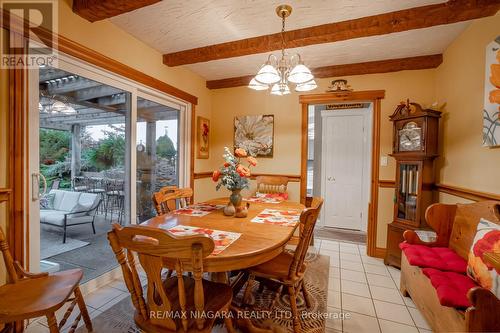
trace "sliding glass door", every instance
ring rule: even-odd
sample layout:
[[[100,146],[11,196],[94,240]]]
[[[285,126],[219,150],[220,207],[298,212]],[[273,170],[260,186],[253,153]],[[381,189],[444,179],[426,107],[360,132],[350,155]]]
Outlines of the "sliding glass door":
[[[117,267],[117,263],[105,236],[115,222],[123,225],[140,223],[156,215],[151,202],[152,193],[165,186],[183,186],[185,182],[186,154],[181,148],[187,126],[184,121],[187,108],[184,104],[156,91],[73,59],[59,60],[59,68],[42,67],[30,77],[30,171],[33,175],[32,198],[30,205],[30,264],[32,270],[54,271],[78,267],[84,269],[84,282],[93,279]]]
[[[137,190],[136,194],[137,206],[137,222],[140,223],[156,215],[154,207],[151,200],[153,193],[158,191],[164,186],[179,186],[179,110],[141,97],[137,98],[137,129],[136,144],[137,142],[136,175]]]

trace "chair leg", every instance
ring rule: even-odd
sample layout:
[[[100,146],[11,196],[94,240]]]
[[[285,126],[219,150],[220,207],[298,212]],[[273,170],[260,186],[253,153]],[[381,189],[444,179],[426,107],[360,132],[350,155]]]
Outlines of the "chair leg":
[[[78,286],[77,286],[74,291],[75,297],[77,301],[78,306],[88,332],[92,332],[93,330],[92,323],[90,317],[88,313],[83,296]]]
[[[290,303],[293,317],[293,321],[294,333],[300,333],[301,331],[301,326],[299,318],[297,303],[296,298],[297,297],[295,287],[293,286],[288,286],[288,288]]]
[[[65,217],[64,223],[63,230],[64,228],[63,235],[63,243],[66,243],[67,226],[67,221]]]
[[[311,306],[311,302],[309,294],[307,290],[307,288],[303,280],[301,283],[301,289],[305,302],[307,308],[310,308]]]
[[[234,328],[232,320],[230,316],[230,310],[226,311],[224,318],[224,322],[228,333],[236,333],[235,328]]]
[[[49,327],[49,332],[52,333],[59,333],[59,329],[58,327],[56,318],[55,313],[52,313],[46,316],[48,325]]]
[[[255,276],[254,274],[250,274],[248,278],[247,284],[243,297],[243,304],[248,304],[250,295],[254,280],[255,280]]]
[[[95,215],[92,220],[92,224],[93,234],[96,234],[95,225]]]

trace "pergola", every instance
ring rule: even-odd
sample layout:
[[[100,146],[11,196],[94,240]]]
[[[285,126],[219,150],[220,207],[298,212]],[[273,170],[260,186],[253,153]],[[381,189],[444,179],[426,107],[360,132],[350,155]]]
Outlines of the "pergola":
[[[40,101],[40,128],[70,131],[72,135],[71,152],[71,177],[81,175],[81,129],[87,126],[102,125],[125,123],[130,109],[130,93],[114,87],[107,85],[58,69],[45,67],[40,69],[39,81]],[[162,120],[171,120],[178,119],[178,110],[145,99],[139,98],[137,102],[137,122],[146,122],[146,140],[145,144],[146,150],[152,161],[156,161],[156,122]],[[49,110],[56,100],[65,104],[71,112],[43,112]]]

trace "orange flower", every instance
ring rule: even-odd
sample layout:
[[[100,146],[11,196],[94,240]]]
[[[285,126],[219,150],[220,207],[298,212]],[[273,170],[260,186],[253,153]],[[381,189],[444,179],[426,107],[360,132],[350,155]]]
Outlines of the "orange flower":
[[[231,165],[227,162],[226,162],[222,165],[227,168],[228,167]]]
[[[215,183],[216,182],[219,180],[221,173],[219,170],[216,170],[213,172],[212,179]]]
[[[249,168],[246,167],[240,164],[239,164],[236,169],[236,170],[241,177],[248,177],[250,176],[250,172]]]
[[[247,152],[243,149],[241,148],[237,148],[235,151],[235,155],[239,157],[245,157],[247,156]]]
[[[482,260],[480,257],[476,257],[472,252],[469,254],[468,263],[469,267],[468,268],[470,275],[472,275],[479,285],[487,289],[491,289],[493,284],[492,276],[491,275],[486,264]]]
[[[252,166],[256,166],[258,164],[257,160],[253,157],[252,156],[248,156],[247,159],[247,160]]]

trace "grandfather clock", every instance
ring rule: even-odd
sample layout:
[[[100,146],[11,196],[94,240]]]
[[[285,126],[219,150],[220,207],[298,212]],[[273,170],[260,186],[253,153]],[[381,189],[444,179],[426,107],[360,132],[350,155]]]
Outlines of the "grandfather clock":
[[[419,104],[407,102],[399,104],[390,119],[393,123],[393,152],[390,156],[394,157],[396,161],[396,175],[393,222],[388,225],[387,236],[387,250],[384,264],[401,267],[401,251],[398,246],[403,240],[404,231],[410,229],[427,229],[425,218],[425,212],[428,206],[433,203],[433,196],[432,192],[435,180],[434,160],[438,155],[438,136],[440,111],[428,109],[423,110]]]

